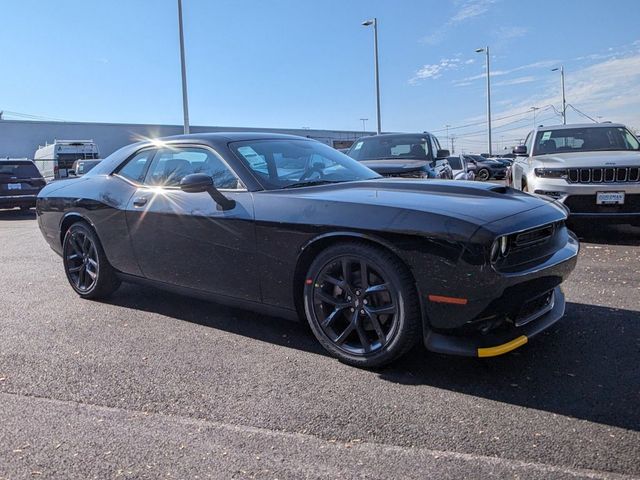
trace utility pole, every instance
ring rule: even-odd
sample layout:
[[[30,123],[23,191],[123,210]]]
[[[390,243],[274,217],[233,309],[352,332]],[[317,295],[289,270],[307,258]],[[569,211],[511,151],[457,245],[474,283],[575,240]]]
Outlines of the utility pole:
[[[451,152],[449,152],[453,155],[455,152],[454,142],[455,140],[455,135],[452,135],[451,138]]]
[[[446,131],[446,140],[447,138],[446,142],[448,145],[449,141],[449,129],[450,125],[448,124],[445,125]]]
[[[362,120],[363,128],[363,135],[367,134],[366,133],[366,121],[368,121],[368,118],[360,118],[361,122]]]
[[[531,107],[531,109],[533,112],[533,129],[535,129],[536,125],[536,111],[540,109],[539,107]]]
[[[566,125],[566,107],[565,84],[565,80],[564,67],[563,65],[558,68],[557,67],[551,70],[552,71],[560,71],[561,79],[562,102],[562,112],[563,124]]]
[[[188,104],[187,87],[186,68],[184,42],[183,24],[182,7],[182,1],[178,0],[178,11],[179,29],[180,49],[181,65],[182,87],[183,106],[184,124],[184,133],[189,135],[190,131],[189,122]]]

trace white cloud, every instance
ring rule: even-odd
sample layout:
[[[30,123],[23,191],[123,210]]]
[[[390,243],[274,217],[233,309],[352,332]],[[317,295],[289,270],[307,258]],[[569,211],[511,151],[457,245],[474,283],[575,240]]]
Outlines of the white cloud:
[[[640,52],[634,52],[623,57],[604,60],[581,68],[566,69],[566,98],[568,103],[594,118],[601,116],[603,120],[617,121],[634,128],[640,127],[640,95],[634,93],[640,91]],[[559,74],[549,72],[548,77],[538,77],[530,82],[531,86],[510,94],[508,99],[501,99],[499,93],[494,96],[494,105],[503,108],[494,112],[493,136],[496,143],[503,135],[506,143],[525,137],[531,128],[533,120],[532,106],[540,107],[536,117],[536,124],[551,125],[561,123],[561,117],[549,106],[552,105],[559,111],[561,99]],[[477,151],[482,150],[485,136],[481,125],[457,131],[459,147]],[[451,119],[446,120],[452,125],[482,122],[485,114],[478,115],[457,120]],[[568,123],[591,122],[568,107]],[[527,79],[529,77],[520,77],[512,80]],[[509,117],[500,121],[495,119]]]
[[[453,15],[442,26],[423,38],[422,42],[433,45],[442,41],[447,30],[452,27],[466,21],[482,15],[488,11],[493,4],[500,0],[466,0],[461,2],[456,2],[457,9]]]
[[[496,0],[467,0],[461,4],[460,8],[457,11],[451,18],[449,22],[452,24],[459,23],[481,15],[488,11],[492,4],[496,3]]]
[[[445,58],[440,60],[440,62],[435,64],[426,64],[421,67],[409,81],[410,86],[419,84],[421,80],[432,79],[436,79],[440,77],[444,71],[450,70],[458,68],[461,62],[460,58]]]
[[[504,70],[491,69],[491,77],[502,76],[528,69],[545,68],[550,68],[555,66],[559,63],[558,60],[544,60]],[[453,83],[458,86],[462,83],[466,84],[473,81],[486,78],[486,72],[483,73],[463,78]]]

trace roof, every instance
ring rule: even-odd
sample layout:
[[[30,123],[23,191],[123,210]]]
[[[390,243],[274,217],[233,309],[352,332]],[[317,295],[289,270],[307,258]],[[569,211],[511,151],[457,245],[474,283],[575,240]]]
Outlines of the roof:
[[[169,141],[176,140],[190,140],[209,141],[213,142],[220,141],[243,141],[252,140],[275,139],[294,139],[313,140],[313,139],[296,135],[259,132],[212,132],[208,133],[197,133],[185,135],[180,135],[165,137],[159,140]]]
[[[432,135],[428,132],[417,132],[415,133],[385,133],[374,135],[369,135],[361,137],[360,140],[368,138],[374,138],[397,137],[414,137],[419,136]]]
[[[590,123],[576,124],[572,124],[562,125],[564,124],[557,125],[541,126],[536,129],[540,130],[561,130],[565,129],[586,128],[594,128],[617,127],[621,127],[625,128],[625,125],[617,123],[601,122],[603,123]]]

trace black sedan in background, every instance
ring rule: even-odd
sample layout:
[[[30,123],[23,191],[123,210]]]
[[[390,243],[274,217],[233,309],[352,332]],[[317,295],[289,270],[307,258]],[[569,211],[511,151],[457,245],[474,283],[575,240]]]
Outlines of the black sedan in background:
[[[189,135],[134,144],[115,152],[83,177],[53,182],[41,191],[37,206],[38,224],[47,242],[60,255],[70,286],[83,298],[98,299],[114,293],[122,281],[138,282],[282,317],[306,319],[319,342],[330,353],[348,364],[371,367],[387,364],[402,355],[420,340],[432,351],[480,357],[498,355],[518,347],[562,317],[565,303],[559,286],[575,266],[579,243],[565,227],[566,211],[550,201],[501,186],[466,182],[385,179],[356,161],[317,141],[293,136],[253,133],[221,133]]]
[[[442,150],[436,137],[428,133],[420,133],[418,134],[386,134],[364,137],[357,140],[346,153],[348,155],[385,177],[453,179],[453,174],[447,160],[449,154],[448,150]]]
[[[25,159],[0,159],[0,209],[8,209],[19,207],[24,211],[36,206],[36,199],[39,192],[45,185],[45,181],[33,162]]]
[[[505,179],[508,165],[504,162],[486,158],[480,155],[463,154],[462,157],[468,161],[474,164],[476,168],[475,173],[475,180],[486,181],[492,179]]]

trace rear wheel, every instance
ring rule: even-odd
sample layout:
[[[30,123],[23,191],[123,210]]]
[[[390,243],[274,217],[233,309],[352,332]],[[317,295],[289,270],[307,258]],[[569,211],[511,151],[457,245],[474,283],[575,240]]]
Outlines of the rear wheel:
[[[97,236],[93,230],[84,222],[77,222],[68,229],[65,235],[63,243],[63,261],[66,275],[72,287],[82,298],[93,299],[105,298],[115,291],[119,287],[120,283],[115,271],[108,261]]]
[[[476,179],[480,181],[485,181],[489,180],[491,176],[489,170],[485,168],[479,170],[476,174]]]
[[[412,278],[405,265],[389,252],[363,243],[347,243],[333,246],[320,253],[309,269],[305,284],[304,299],[306,317],[315,336],[326,350],[345,363],[363,367],[379,367],[394,361],[415,345],[419,338],[420,326],[419,307]]]

